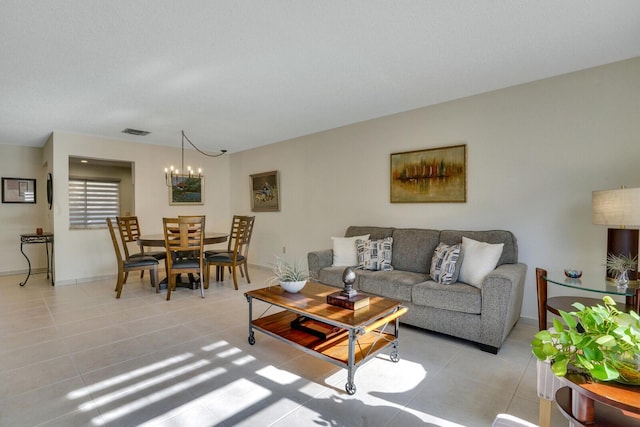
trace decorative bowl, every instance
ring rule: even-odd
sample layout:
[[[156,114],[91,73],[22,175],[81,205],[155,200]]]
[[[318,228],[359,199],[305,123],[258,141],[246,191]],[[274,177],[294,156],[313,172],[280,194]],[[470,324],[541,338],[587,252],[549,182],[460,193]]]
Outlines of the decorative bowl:
[[[303,281],[282,282],[281,280],[280,285],[285,291],[292,293],[296,293],[300,291],[305,285],[306,284],[306,280],[301,280]]]
[[[570,269],[565,269],[564,272],[565,276],[569,278],[576,279],[580,278],[582,275],[582,270]]]

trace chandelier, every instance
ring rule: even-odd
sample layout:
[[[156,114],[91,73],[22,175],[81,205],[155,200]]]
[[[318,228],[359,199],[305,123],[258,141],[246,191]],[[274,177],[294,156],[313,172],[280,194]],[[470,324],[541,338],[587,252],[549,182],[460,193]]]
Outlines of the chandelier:
[[[170,187],[183,185],[188,179],[197,178],[202,178],[202,168],[198,169],[197,173],[188,165],[186,171],[184,165],[185,141],[189,143],[193,148],[201,154],[208,157],[218,157],[224,155],[228,150],[220,150],[220,153],[216,154],[210,154],[201,150],[185,135],[184,129],[181,132],[182,137],[181,148],[181,169],[177,169],[172,165],[168,168],[164,168],[166,185]]]

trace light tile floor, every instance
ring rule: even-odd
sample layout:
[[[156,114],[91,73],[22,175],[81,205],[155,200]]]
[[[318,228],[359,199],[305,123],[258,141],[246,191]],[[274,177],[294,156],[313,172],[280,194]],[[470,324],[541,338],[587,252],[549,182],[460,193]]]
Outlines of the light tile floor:
[[[33,275],[23,289],[18,284],[24,276],[0,276],[0,426],[234,426],[490,426],[497,413],[510,413],[537,424],[536,366],[528,345],[536,326],[518,323],[497,356],[482,352],[471,343],[409,327],[400,327],[400,362],[394,363],[382,354],[356,371],[357,394],[350,396],[344,392],[347,371],[257,332],[255,346],[248,345],[248,305],[243,292],[263,286],[270,272],[259,268],[251,268],[252,285],[240,280],[240,291],[235,291],[230,280],[211,284],[203,300],[197,291],[178,289],[167,302],[164,293],[156,294],[147,281],[132,273],[119,301],[115,299],[114,279],[76,285],[51,287],[43,274]],[[568,425],[555,409],[552,418],[554,426]]]

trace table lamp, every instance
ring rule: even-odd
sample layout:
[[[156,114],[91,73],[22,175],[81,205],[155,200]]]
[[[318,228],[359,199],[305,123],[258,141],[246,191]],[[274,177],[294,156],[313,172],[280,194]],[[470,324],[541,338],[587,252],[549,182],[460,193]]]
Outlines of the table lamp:
[[[592,224],[613,226],[617,228],[608,228],[607,254],[624,255],[632,258],[638,256],[639,229],[628,229],[627,226],[640,226],[640,188],[622,188],[621,189],[597,191],[592,191]],[[629,272],[629,279],[634,281],[638,279],[637,269]],[[607,277],[613,279],[615,274],[607,271]]]

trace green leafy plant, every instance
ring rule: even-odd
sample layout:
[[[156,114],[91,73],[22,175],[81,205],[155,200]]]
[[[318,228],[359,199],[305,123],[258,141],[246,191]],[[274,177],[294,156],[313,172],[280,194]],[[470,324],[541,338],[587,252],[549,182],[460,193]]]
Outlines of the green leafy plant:
[[[309,274],[304,264],[298,260],[291,262],[277,256],[276,262],[272,264],[272,271],[274,275],[269,279],[269,283],[274,284],[282,282],[295,282],[307,280],[309,279]]]
[[[559,311],[564,324],[556,318],[553,321],[553,329],[538,331],[531,342],[533,354],[540,360],[547,360],[551,362],[551,370],[558,376],[565,376],[569,365],[585,371],[595,379],[605,381],[613,380],[629,384],[640,384],[640,316],[634,311],[627,313],[619,311],[616,307],[616,302],[609,296],[603,296],[604,305],[586,306],[577,302],[571,305],[578,310],[571,312]]]

